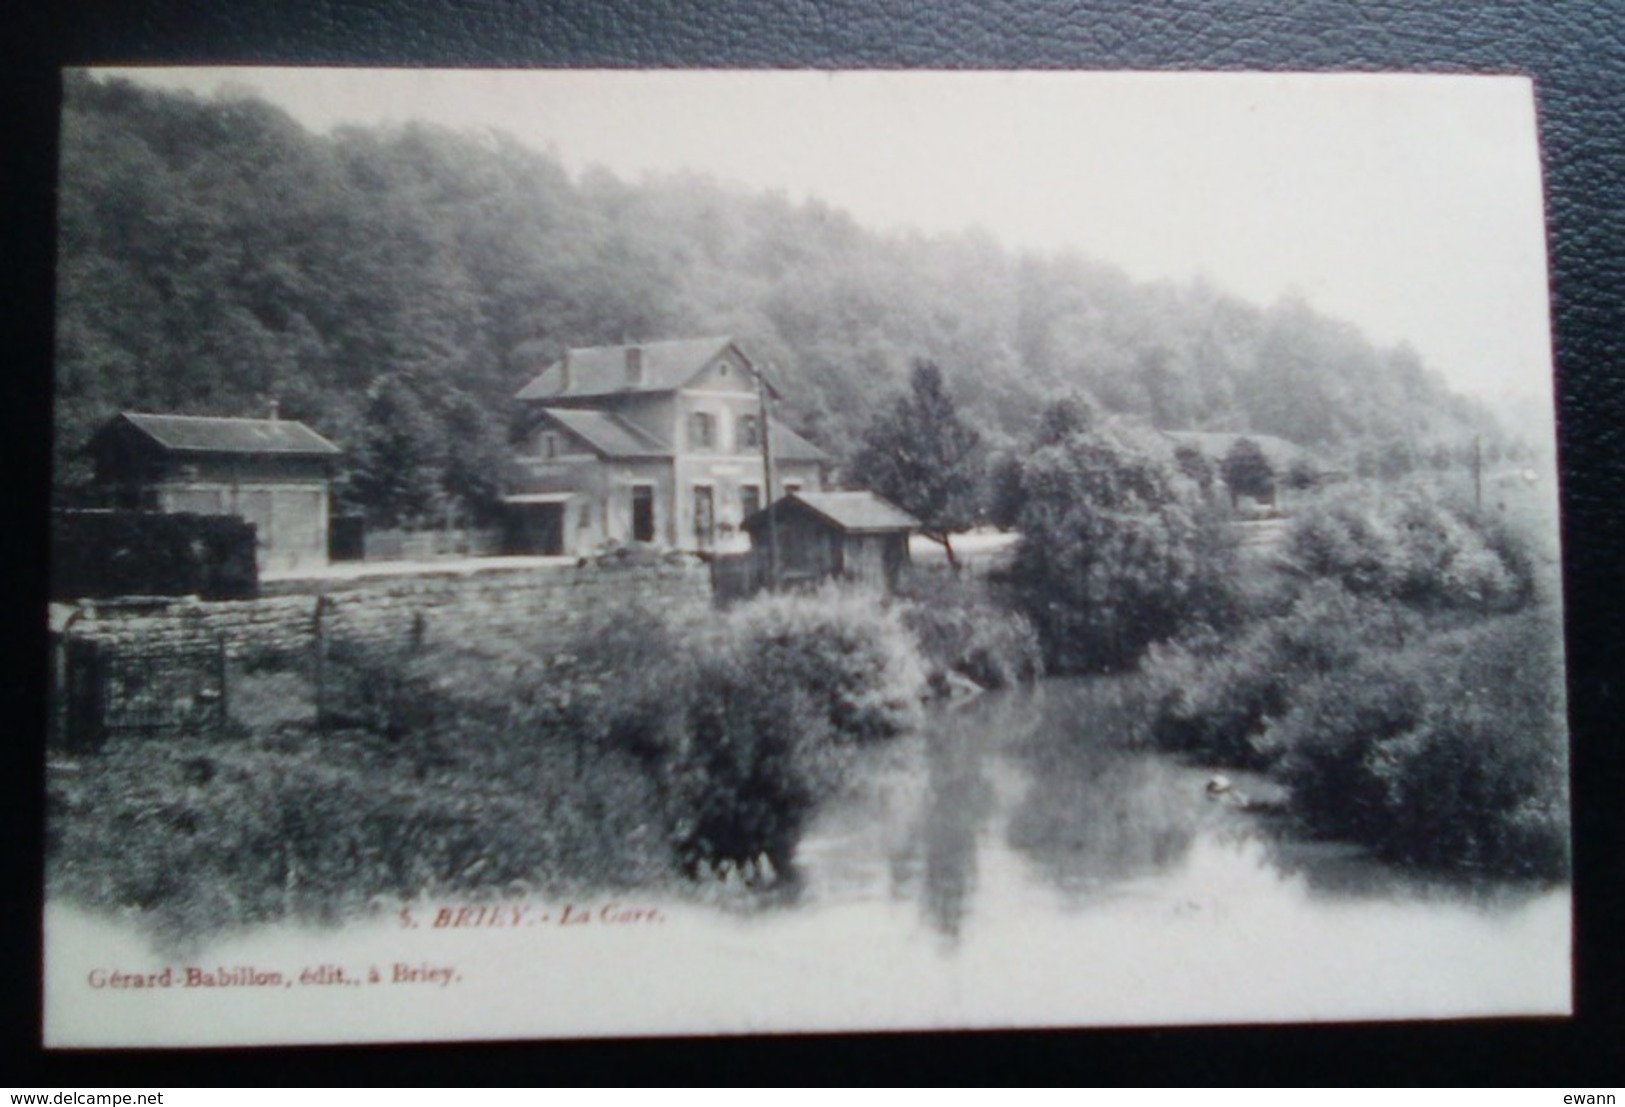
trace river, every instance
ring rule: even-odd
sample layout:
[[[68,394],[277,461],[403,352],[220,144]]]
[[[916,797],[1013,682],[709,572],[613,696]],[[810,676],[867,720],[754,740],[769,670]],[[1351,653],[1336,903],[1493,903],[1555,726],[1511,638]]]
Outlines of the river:
[[[923,733],[865,752],[851,792],[816,819],[797,854],[804,886],[798,907],[815,913],[886,908],[893,919],[911,914],[913,929],[947,960],[997,963],[1006,952],[1050,945],[1064,977],[1078,952],[1119,967],[1123,991],[1097,993],[1095,1007],[1106,1019],[1176,1018],[1381,1017],[1500,1009],[1561,1010],[1568,1004],[1569,890],[1485,879],[1454,879],[1407,872],[1373,859],[1357,846],[1303,840],[1282,817],[1255,813],[1282,797],[1268,779],[1232,771],[1227,795],[1208,794],[1215,772],[1125,740],[1138,707],[1128,677],[1050,680],[939,710]]]
[[[160,953],[138,928],[57,903],[46,908],[46,1036],[53,1045],[282,1043],[844,1029],[1287,1022],[1566,1013],[1570,1006],[1568,889],[1424,878],[1377,863],[1348,846],[1300,841],[1276,821],[1207,795],[1211,772],[1122,741],[1136,707],[1126,682],[1052,680],[936,710],[921,732],[864,751],[848,792],[816,817],[797,851],[798,886],[793,896],[635,897],[512,903],[481,917],[502,927],[404,926],[392,911],[336,928],[279,926],[229,936],[180,960]],[[184,973],[187,966],[284,974],[288,988],[98,990],[96,972]],[[300,979],[337,970],[355,987],[304,987]],[[1266,782],[1237,775],[1235,790],[1268,799]],[[426,920],[448,909],[434,900],[409,905]]]

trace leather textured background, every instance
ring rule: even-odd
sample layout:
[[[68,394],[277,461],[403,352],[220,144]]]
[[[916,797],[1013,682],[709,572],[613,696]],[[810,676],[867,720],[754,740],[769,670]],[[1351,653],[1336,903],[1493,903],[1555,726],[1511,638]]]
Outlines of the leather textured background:
[[[83,1],[18,4],[10,15],[9,123],[21,154],[10,157],[6,238],[7,386],[21,381],[25,400],[6,413],[6,431],[29,469],[10,486],[15,518],[44,519],[49,356],[51,175],[59,65],[98,62],[607,66],[1251,69],[1518,73],[1537,81],[1547,176],[1560,409],[1581,924],[1577,1023],[1281,1032],[1260,1036],[1231,1031],[983,1038],[950,1046],[960,1064],[986,1062],[985,1079],[1018,1078],[1036,1064],[1061,1080],[1183,1079],[1384,1081],[1395,1078],[1547,1083],[1622,1075],[1620,886],[1625,885],[1625,840],[1619,815],[1625,793],[1620,591],[1625,492],[1622,230],[1625,223],[1625,6],[1611,2],[1516,0],[1502,3],[1286,2],[952,0],[867,3],[784,0],[739,5],[683,0],[547,3],[500,0],[369,0],[365,2]],[[15,662],[0,678],[19,724],[7,767],[24,785],[7,815],[13,842],[38,842],[37,756],[25,744],[42,731],[43,642],[37,634],[42,589],[14,589]],[[804,1038],[754,1044],[748,1056],[758,1064],[784,1065],[784,1078],[883,1078],[935,1063],[941,1043],[893,1038],[846,1042],[837,1050]],[[695,1064],[705,1058],[742,1060],[743,1051],[690,1044],[686,1047],[544,1047],[486,1054],[486,1065],[544,1056],[590,1067],[604,1062],[659,1066],[676,1079],[729,1079]],[[40,582],[40,544],[11,538],[22,580]],[[439,1071],[431,1053],[393,1056],[403,1079]],[[20,894],[24,903],[37,900],[37,872],[28,870]]]

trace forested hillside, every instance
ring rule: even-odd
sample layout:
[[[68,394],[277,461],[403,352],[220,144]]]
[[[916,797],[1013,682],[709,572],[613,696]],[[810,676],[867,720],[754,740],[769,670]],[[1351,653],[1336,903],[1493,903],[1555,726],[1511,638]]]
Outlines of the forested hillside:
[[[274,395],[286,417],[304,420],[348,450],[341,499],[383,520],[409,522],[487,510],[497,489],[515,391],[529,376],[509,352],[530,339],[559,347],[714,333],[734,334],[782,385],[787,419],[842,460],[853,454],[870,415],[905,384],[915,358],[935,361],[966,418],[992,447],[1019,440],[1046,402],[1067,391],[1088,391],[1104,409],[1141,415],[1157,427],[1262,432],[1315,446],[1350,467],[1433,458],[1459,450],[1483,419],[1477,407],[1451,395],[1408,349],[1378,350],[1353,329],[1290,300],[1262,309],[1206,285],[1144,285],[1081,255],[1016,253],[975,232],[944,236],[870,231],[828,206],[742,192],[695,175],[628,183],[601,171],[572,177],[557,159],[504,137],[415,125],[311,134],[280,110],[251,98],[204,100],[71,73],[67,78],[62,153],[57,382],[57,492],[69,498],[88,474],[77,451],[95,425],[120,408],[226,415],[258,413]]]

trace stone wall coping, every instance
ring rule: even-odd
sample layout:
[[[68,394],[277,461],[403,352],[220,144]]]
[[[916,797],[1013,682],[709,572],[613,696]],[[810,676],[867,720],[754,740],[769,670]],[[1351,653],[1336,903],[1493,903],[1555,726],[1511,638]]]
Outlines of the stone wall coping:
[[[571,557],[533,557],[474,558],[442,562],[397,563],[393,562],[358,563],[345,570],[299,575],[268,575],[261,580],[260,592],[266,598],[300,595],[325,595],[343,592],[425,584],[457,582],[478,578],[507,582],[517,578],[556,574],[590,575],[638,570],[663,570],[678,574],[699,571],[702,564],[696,558],[674,563],[663,556],[659,561],[644,560],[620,564],[610,561],[585,561]]]

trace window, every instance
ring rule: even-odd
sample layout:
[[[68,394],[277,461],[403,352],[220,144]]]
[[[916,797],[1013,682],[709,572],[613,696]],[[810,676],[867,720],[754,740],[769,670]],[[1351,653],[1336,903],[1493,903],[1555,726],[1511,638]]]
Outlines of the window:
[[[741,519],[747,519],[761,509],[761,492],[759,487],[753,484],[745,484],[740,486]]]
[[[555,459],[558,455],[558,436],[552,432],[545,432],[541,435],[540,444],[541,456],[545,459]]]
[[[740,417],[738,425],[738,447],[741,452],[758,450],[761,446],[760,426],[758,417],[754,415],[745,415]]]
[[[204,514],[231,514],[225,503],[225,490],[220,488],[198,488],[194,489],[178,489],[167,492],[165,511]]]
[[[691,450],[709,450],[714,448],[715,440],[715,417],[709,413],[697,412],[690,415],[689,424],[688,443]]]
[[[592,508],[591,501],[583,499],[579,504],[577,516],[577,525],[579,529],[590,529],[592,521]]]

